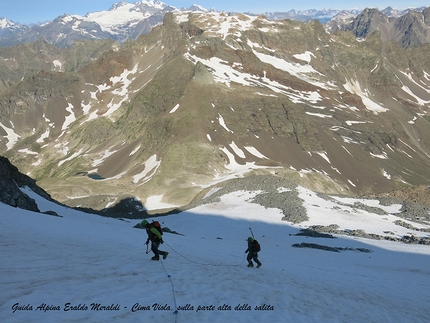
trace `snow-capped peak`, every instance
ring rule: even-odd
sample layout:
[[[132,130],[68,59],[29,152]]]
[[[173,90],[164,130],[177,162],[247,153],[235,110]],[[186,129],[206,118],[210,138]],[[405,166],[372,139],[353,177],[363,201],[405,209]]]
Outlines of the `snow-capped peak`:
[[[164,9],[167,5],[164,3],[158,0],[141,0],[143,1],[133,3],[129,3],[125,1],[118,2],[113,4],[109,10],[110,11],[114,11],[122,7],[127,6],[127,7],[131,5],[131,6],[136,7],[143,5],[147,7],[152,7],[158,9]]]
[[[24,29],[29,28],[25,25],[21,25],[23,24],[16,23],[6,18],[4,18],[0,17],[0,31],[5,31],[5,30],[14,32],[26,30]]]
[[[158,0],[142,0],[141,3],[146,5],[151,6],[157,9],[163,9],[168,5]]]
[[[110,11],[116,10],[117,9],[122,6],[127,5],[128,3],[124,1],[120,1],[122,2],[117,2],[113,4],[109,10]]]
[[[169,5],[157,0],[142,0],[141,2],[129,3],[124,1],[115,3],[108,11],[101,11],[89,13],[85,16],[86,20],[94,22],[100,25],[102,29],[111,32],[113,32],[112,28],[116,26],[126,25],[130,23],[137,22],[147,18],[158,11],[165,9]]]
[[[16,23],[14,23],[6,18],[0,18],[0,29],[10,28],[16,25],[14,24]]]
[[[205,8],[197,4],[193,4],[192,6],[188,8],[188,10],[193,11],[198,11],[207,12],[209,11]]]

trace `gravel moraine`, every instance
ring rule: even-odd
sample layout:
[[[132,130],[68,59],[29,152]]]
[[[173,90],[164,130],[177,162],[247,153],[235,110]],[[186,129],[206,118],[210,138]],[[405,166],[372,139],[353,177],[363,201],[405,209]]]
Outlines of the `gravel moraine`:
[[[176,213],[191,209],[200,205],[213,203],[219,201],[221,196],[236,191],[257,191],[258,193],[252,201],[267,208],[276,208],[281,209],[284,215],[282,219],[295,224],[308,220],[307,212],[303,204],[304,201],[298,196],[297,185],[290,181],[275,176],[265,175],[252,175],[243,178],[226,181],[207,190],[197,197],[189,204],[181,208],[174,210],[173,213]],[[330,226],[314,226],[308,229],[308,234],[315,234],[311,231],[322,233],[349,235],[359,237],[381,240],[401,241],[407,243],[423,244],[430,245],[430,238],[420,238],[412,235],[399,238],[388,236],[383,236],[372,234],[368,234],[362,230],[355,230],[351,231],[339,230],[335,224]],[[373,197],[368,197],[372,199],[379,199],[381,205],[387,205],[398,204],[402,205],[401,213],[395,214],[401,218],[419,223],[427,223],[424,221],[430,221],[429,210],[427,206],[415,203],[388,197],[381,198]],[[372,207],[356,201],[353,205],[347,205],[354,208],[381,215],[388,214],[383,209],[376,207]],[[328,200],[332,200],[333,196],[326,194],[317,194],[322,198]],[[405,222],[399,220],[397,224],[407,226]],[[367,197],[360,196],[355,198],[364,199]],[[208,195],[206,198],[204,194]]]

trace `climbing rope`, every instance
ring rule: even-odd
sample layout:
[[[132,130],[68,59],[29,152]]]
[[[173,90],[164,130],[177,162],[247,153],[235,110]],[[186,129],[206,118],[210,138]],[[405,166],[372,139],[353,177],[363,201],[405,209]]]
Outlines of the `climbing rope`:
[[[171,284],[172,291],[174,303],[175,308],[174,309],[173,313],[175,316],[175,323],[177,323],[178,315],[178,308],[176,298],[176,293],[174,284],[170,274],[169,274],[164,265],[164,260],[163,262],[160,258],[160,262],[164,271],[168,278]],[[223,264],[214,264],[202,263],[194,261],[186,257],[177,251],[172,247],[168,244],[164,242],[167,246],[177,254],[188,261],[195,264],[209,266],[222,266],[226,267],[231,266],[229,267],[236,266],[240,266],[244,263],[245,257],[245,252],[242,259],[242,260],[240,264],[227,265]],[[146,243],[146,254],[150,253],[149,252],[148,247],[148,243]]]
[[[218,266],[233,267],[240,266],[244,263],[245,257],[245,252],[242,259],[242,262],[239,264],[216,264],[202,263],[194,261],[188,258],[177,251],[175,249],[165,242],[163,243],[166,245],[177,254],[188,261],[195,264],[209,266]]]
[[[173,314],[175,315],[175,323],[177,323],[178,312],[178,308],[176,300],[175,289],[174,284],[172,280],[170,275],[168,273],[166,269],[162,260],[160,260],[160,262],[164,270],[164,271],[169,279],[171,284],[173,296],[174,302],[174,306],[175,306]]]
[[[242,259],[242,262],[239,264],[226,265],[224,264],[209,264],[197,262],[190,259],[186,257],[177,251],[175,249],[165,242],[163,243],[166,245],[177,254],[188,261],[195,264],[209,266],[240,266],[243,264],[245,257],[245,252]],[[170,274],[169,274],[164,265],[164,263],[160,258],[160,262],[163,268],[163,269],[167,276],[171,284],[174,303],[175,308],[173,314],[174,312],[175,318],[175,323],[177,323],[178,313],[178,308],[177,304],[174,284]]]

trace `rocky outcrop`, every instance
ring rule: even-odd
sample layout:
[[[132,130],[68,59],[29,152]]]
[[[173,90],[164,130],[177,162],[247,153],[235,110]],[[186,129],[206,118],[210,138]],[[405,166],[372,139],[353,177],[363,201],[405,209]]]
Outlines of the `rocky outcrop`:
[[[29,187],[38,194],[47,199],[51,199],[48,193],[47,193],[36,185],[34,180],[27,176],[20,173],[18,169],[10,163],[8,159],[0,156],[0,201],[11,206],[33,211],[39,212],[39,208],[34,200],[20,190],[21,187],[29,186]]]

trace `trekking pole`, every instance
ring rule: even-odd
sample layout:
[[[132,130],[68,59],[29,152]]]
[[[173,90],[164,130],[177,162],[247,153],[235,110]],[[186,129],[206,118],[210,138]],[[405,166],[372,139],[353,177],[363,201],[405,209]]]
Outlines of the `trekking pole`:
[[[255,239],[253,232],[250,226],[249,229],[253,238]]]

